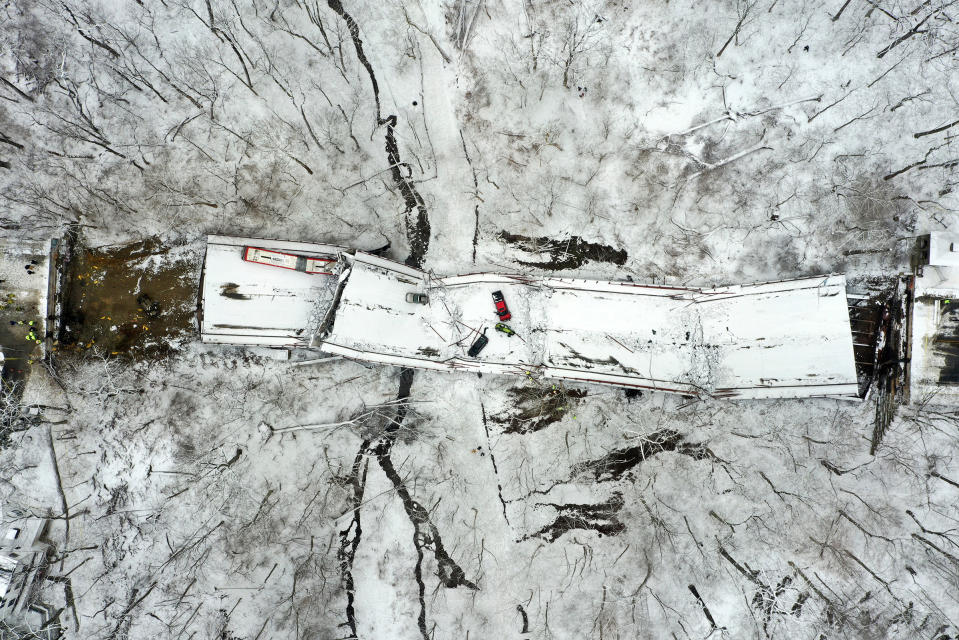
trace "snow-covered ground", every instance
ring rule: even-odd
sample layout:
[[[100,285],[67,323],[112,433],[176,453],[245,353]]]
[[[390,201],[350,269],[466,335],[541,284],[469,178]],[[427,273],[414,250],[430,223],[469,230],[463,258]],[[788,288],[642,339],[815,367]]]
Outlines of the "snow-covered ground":
[[[957,14],[951,2],[785,0],[653,3],[468,0],[377,2],[12,0],[0,6],[0,227],[12,242],[73,233],[92,248],[153,238],[199,256],[206,234],[282,238],[374,250],[431,274],[494,272],[703,288],[841,272],[851,278],[904,272],[916,234],[956,227]],[[343,361],[300,366],[178,336],[172,352],[138,362],[91,348],[35,368],[22,400],[36,421],[0,452],[0,497],[53,515],[54,577],[44,591],[70,638],[365,638],[937,638],[959,636],[958,430],[954,413],[919,401],[901,409],[884,434],[875,434],[874,404],[830,400],[698,401],[591,385],[456,372],[408,371]],[[508,293],[515,310],[536,301]],[[486,292],[475,303],[487,314]]]

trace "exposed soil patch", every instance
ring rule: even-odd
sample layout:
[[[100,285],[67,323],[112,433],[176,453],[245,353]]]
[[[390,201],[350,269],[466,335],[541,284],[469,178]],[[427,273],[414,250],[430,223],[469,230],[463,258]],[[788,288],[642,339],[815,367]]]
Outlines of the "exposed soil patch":
[[[540,503],[537,507],[546,506],[556,510],[557,514],[553,522],[537,531],[524,537],[525,540],[534,537],[539,537],[549,542],[553,542],[565,533],[569,531],[578,529],[595,531],[601,535],[617,535],[625,530],[625,526],[618,518],[617,514],[625,504],[621,493],[615,491],[608,501],[596,504],[570,504]]]
[[[498,236],[500,240],[529,253],[543,256],[543,260],[516,260],[520,264],[550,270],[578,269],[588,261],[613,263],[620,266],[625,264],[628,252],[610,246],[586,241],[578,236],[572,236],[566,239],[552,239],[544,237],[529,237],[501,231]]]
[[[106,355],[134,358],[157,357],[167,354],[179,340],[195,333],[195,319],[200,260],[179,254],[153,240],[123,246],[100,249],[77,248],[68,266],[63,295],[63,316],[56,351],[69,353],[95,349]]]
[[[227,298],[238,300],[249,300],[250,296],[238,292],[239,285],[235,283],[225,283],[221,288],[220,295]]]
[[[701,460],[711,456],[703,443],[689,443],[676,431],[666,429],[655,432],[647,437],[637,446],[613,450],[603,457],[578,464],[574,468],[574,475],[591,475],[598,482],[619,480],[622,476],[645,460],[660,453],[671,451],[690,456],[697,460]]]
[[[643,392],[638,389],[628,388],[624,389],[624,393],[626,400],[628,403],[643,397]]]
[[[561,385],[539,386],[516,387],[508,389],[507,393],[512,402],[511,408],[505,412],[489,418],[494,422],[506,425],[503,433],[516,433],[523,434],[538,431],[560,420],[583,398],[587,395],[586,391],[565,388]]]

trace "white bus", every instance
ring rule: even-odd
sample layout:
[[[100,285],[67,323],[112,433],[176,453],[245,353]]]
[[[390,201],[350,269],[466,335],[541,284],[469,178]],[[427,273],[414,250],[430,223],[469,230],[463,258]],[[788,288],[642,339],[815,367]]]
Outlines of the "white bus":
[[[331,267],[336,258],[325,258],[305,256],[274,251],[247,245],[244,249],[243,260],[259,264],[304,272],[310,274],[317,274],[332,275]]]

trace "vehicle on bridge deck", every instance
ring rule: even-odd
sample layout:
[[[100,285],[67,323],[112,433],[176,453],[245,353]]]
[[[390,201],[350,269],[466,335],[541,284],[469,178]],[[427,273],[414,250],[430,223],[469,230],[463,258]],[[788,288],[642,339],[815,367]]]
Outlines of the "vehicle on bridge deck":
[[[365,252],[315,243],[209,236],[201,286],[200,325],[203,342],[293,349],[308,348],[355,360],[396,366],[555,379],[653,390],[693,397],[738,398],[858,397],[859,389],[845,277],[835,274],[780,281],[706,288],[647,285],[637,283],[485,272],[444,277]],[[297,263],[251,262],[282,255],[335,258],[327,264],[334,275],[314,275],[296,269]],[[490,308],[490,296],[507,308]],[[504,325],[503,312],[510,314],[511,325]],[[287,268],[262,269],[260,263]]]
[[[335,258],[325,258],[299,255],[270,250],[258,247],[246,246],[244,249],[243,260],[259,264],[288,269],[313,274],[332,275],[331,266],[335,262]]]
[[[844,276],[824,275],[793,280],[705,288],[656,286],[636,283],[497,273],[476,273],[444,277],[358,251],[341,255],[341,284],[326,330],[316,335],[311,346],[331,355],[404,367],[538,377],[655,390],[695,397],[749,398],[858,397],[858,383]],[[509,302],[510,324],[506,326],[490,306],[491,293],[494,301]],[[430,305],[410,305],[405,298],[411,288],[428,292]],[[491,325],[496,329],[477,340]]]
[[[512,317],[501,291],[494,291],[492,294],[497,315],[499,316],[500,320],[504,322],[509,321]]]
[[[349,249],[333,245],[266,239],[211,235],[208,239],[201,277],[198,316],[201,339],[204,343],[242,345],[257,347],[287,348],[308,347],[312,336],[334,304],[341,253]]]

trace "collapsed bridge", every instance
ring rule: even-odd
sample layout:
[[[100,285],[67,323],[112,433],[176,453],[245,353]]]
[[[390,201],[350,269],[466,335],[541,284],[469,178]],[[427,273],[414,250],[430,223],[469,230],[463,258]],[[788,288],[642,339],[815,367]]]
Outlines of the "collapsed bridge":
[[[647,285],[635,283],[491,273],[439,277],[371,254],[332,245],[210,236],[201,287],[200,328],[203,342],[294,349],[312,349],[357,360],[399,366],[541,377],[654,390],[698,397],[781,398],[858,395],[858,386],[844,275],[834,275],[704,289]],[[250,247],[289,256],[291,266],[305,258],[323,261],[323,274],[244,259]],[[501,290],[513,315],[508,324],[518,335],[510,336],[492,330],[498,319],[491,295]],[[468,357],[469,346],[484,332],[490,344],[475,357]],[[409,293],[427,294],[427,304],[406,301]]]

